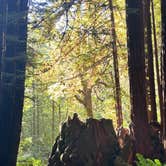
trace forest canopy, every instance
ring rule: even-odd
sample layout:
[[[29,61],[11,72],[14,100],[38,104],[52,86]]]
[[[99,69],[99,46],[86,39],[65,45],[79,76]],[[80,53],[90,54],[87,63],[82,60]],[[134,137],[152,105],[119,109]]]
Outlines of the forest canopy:
[[[136,153],[139,153],[146,157],[153,159],[159,158],[162,162],[166,160],[164,155],[166,146],[166,52],[166,0],[160,0],[61,0],[21,0],[0,0],[0,41],[1,45],[0,60],[0,75],[1,79],[0,84],[0,107],[3,109],[0,112],[0,131],[5,131],[3,136],[0,140],[0,145],[6,150],[0,150],[0,165],[5,166],[14,166],[17,157],[17,165],[22,166],[26,164],[30,164],[38,166],[47,164],[51,152],[51,148],[55,142],[57,136],[63,131],[63,127],[70,119],[76,113],[81,120],[80,124],[85,123],[89,123],[85,120],[93,118],[96,124],[100,124],[103,119],[107,119],[112,120],[117,139],[125,140],[126,136],[130,138],[132,150],[132,163],[136,158]],[[118,135],[120,131],[124,131],[125,135]],[[152,137],[158,140],[158,147],[156,144]],[[144,138],[142,138],[142,130],[144,133]],[[138,154],[138,158],[143,159]],[[162,155],[156,155],[161,152]],[[15,153],[15,157],[11,156]]]

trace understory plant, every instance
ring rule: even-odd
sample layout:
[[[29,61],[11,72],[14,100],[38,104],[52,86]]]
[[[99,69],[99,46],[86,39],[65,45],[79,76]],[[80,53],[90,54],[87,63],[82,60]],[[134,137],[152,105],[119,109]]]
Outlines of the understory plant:
[[[141,154],[136,154],[137,160],[136,162],[137,166],[166,166],[166,164],[161,163],[158,159],[156,159],[152,160],[148,158],[143,158],[145,157]]]

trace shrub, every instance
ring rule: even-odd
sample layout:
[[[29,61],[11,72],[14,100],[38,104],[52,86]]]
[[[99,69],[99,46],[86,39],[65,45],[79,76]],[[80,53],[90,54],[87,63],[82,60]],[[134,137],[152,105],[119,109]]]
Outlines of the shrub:
[[[157,159],[152,160],[147,158],[147,159],[142,156],[144,155],[139,154],[135,155],[137,156],[137,161],[136,162],[137,166],[166,166],[166,164],[163,164]]]

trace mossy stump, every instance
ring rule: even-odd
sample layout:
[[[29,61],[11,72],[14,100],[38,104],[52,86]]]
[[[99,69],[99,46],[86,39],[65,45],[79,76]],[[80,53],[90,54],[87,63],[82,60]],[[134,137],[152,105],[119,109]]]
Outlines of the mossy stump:
[[[89,119],[84,123],[80,121],[77,115],[78,114],[74,114],[73,119],[70,119],[62,125],[61,131],[59,136],[57,138],[52,150],[51,156],[50,157],[48,166],[116,166],[118,162],[117,161],[119,160],[120,148],[117,139],[116,134],[113,127],[112,120],[103,119],[99,120],[93,119]],[[121,162],[121,166],[123,165]],[[120,160],[122,160],[121,157]]]

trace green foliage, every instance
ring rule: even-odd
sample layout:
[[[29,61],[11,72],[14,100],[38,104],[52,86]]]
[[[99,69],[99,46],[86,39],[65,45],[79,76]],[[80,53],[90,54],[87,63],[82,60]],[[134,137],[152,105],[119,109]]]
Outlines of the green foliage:
[[[66,13],[64,6],[64,0],[50,0],[41,0],[48,5],[35,0],[32,0],[32,10],[29,14],[29,18],[30,22],[28,32],[28,57],[27,64],[24,109],[21,142],[19,152],[19,166],[25,161],[31,162],[31,165],[40,164],[39,159],[46,165],[52,146],[55,141],[55,138],[58,134],[61,123],[66,120],[67,116],[77,112],[82,120],[85,120],[87,117],[84,106],[75,97],[76,95],[83,100],[83,89],[82,81],[87,82],[88,87],[92,89],[92,101],[94,116],[96,118],[107,118],[114,119],[114,124],[116,124],[115,99],[114,97],[115,91],[112,51],[111,48],[112,36],[110,36],[110,31],[111,27],[109,6],[107,1],[100,0],[80,1],[80,3],[74,3]],[[120,77],[123,114],[124,118],[124,126],[128,127],[130,110],[129,83],[128,79],[127,62],[126,35],[125,10],[125,0],[115,0],[113,3],[115,7],[114,11],[118,45],[118,53]],[[159,25],[160,21],[159,1],[155,0],[156,12],[156,24]],[[55,110],[53,116],[52,103],[53,99],[55,103]],[[148,160],[140,160],[141,165],[141,161],[148,162]],[[156,32],[159,34],[159,27]],[[154,160],[154,163],[159,161]]]
[[[23,158],[18,158],[17,166],[44,166],[41,161],[41,160],[36,159],[32,157],[21,157]]]
[[[144,158],[143,155],[139,154],[136,155],[138,160],[137,162],[136,160],[137,166],[166,166],[166,164],[162,164],[158,159],[154,159],[154,160]]]
[[[30,137],[26,137],[26,138],[21,140],[20,145],[19,152],[20,154],[24,154],[24,152],[27,152],[28,153],[30,149],[32,142],[32,138]]]

